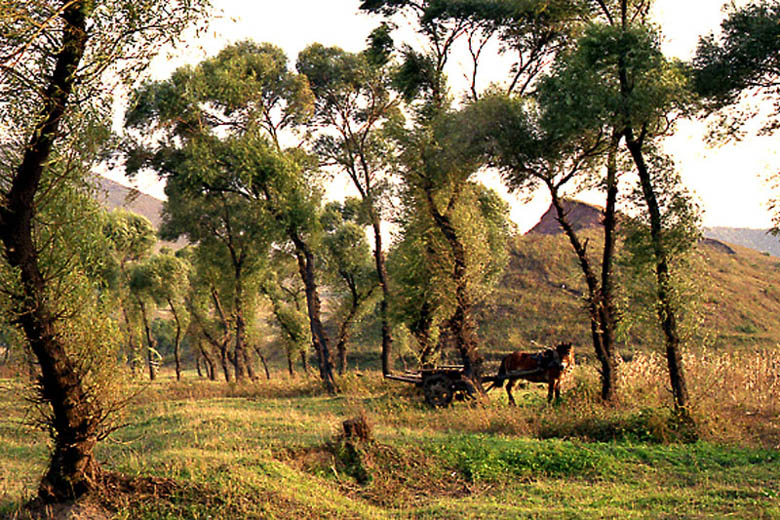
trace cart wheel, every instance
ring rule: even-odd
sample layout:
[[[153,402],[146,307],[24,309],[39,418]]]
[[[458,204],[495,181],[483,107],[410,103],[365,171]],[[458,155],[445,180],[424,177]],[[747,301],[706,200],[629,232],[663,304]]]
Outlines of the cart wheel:
[[[435,375],[425,379],[423,386],[426,401],[431,407],[438,408],[445,408],[451,403],[453,396],[453,391],[451,386],[451,382],[447,377],[440,375]]]
[[[468,381],[464,379],[456,381],[452,384],[452,387],[455,399],[459,401],[472,400],[476,399],[476,390],[474,386]]]

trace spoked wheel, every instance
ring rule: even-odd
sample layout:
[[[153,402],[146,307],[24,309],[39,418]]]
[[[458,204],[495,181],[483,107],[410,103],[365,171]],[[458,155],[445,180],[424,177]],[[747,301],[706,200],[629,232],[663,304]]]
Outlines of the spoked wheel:
[[[423,384],[423,388],[426,402],[432,407],[437,408],[445,408],[451,403],[453,396],[453,391],[451,382],[447,377],[440,375],[435,375],[426,379]]]
[[[455,400],[461,401],[472,400],[476,399],[476,390],[472,383],[464,379],[463,379],[453,382],[452,387]]]

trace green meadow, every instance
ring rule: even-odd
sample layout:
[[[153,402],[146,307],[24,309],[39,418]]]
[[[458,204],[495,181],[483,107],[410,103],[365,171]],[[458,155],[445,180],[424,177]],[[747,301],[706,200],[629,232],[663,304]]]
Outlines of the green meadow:
[[[777,418],[767,421],[743,409],[747,422],[722,417],[729,427],[701,416],[717,411],[703,404],[698,408],[699,440],[689,443],[675,427],[672,412],[649,398],[649,407],[624,406],[602,407],[587,390],[592,370],[580,367],[558,406],[547,406],[542,385],[516,391],[519,407],[508,406],[504,393],[492,392],[487,400],[455,403],[447,409],[429,409],[413,386],[383,381],[375,371],[340,378],[341,396],[325,395],[318,380],[274,374],[273,379],[239,387],[196,379],[192,373],[180,384],[170,376],[148,386],[124,412],[125,426],[99,445],[97,456],[104,469],[155,483],[112,492],[108,490],[66,518],[168,519],[247,518],[443,518],[780,518],[780,440],[761,428],[777,428]],[[3,379],[0,430],[0,517],[25,519],[21,504],[32,498],[47,461],[47,436],[29,425],[18,383]],[[371,428],[370,441],[349,441],[342,436],[342,421],[363,415]]]

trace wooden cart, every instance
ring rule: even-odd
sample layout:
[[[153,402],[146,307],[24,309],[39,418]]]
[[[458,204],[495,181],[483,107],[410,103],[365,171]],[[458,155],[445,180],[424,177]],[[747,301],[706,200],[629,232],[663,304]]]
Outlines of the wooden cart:
[[[414,384],[422,389],[427,403],[433,408],[443,408],[449,406],[453,399],[463,400],[475,398],[476,390],[470,382],[463,377],[463,365],[449,365],[423,369],[418,372],[412,372],[408,371],[400,374],[387,374],[384,378]]]
[[[476,395],[476,390],[470,381],[463,377],[463,365],[447,365],[431,368],[423,369],[417,372],[408,371],[398,374],[386,374],[384,378],[414,384],[423,390],[425,400],[431,407],[438,408],[448,407],[454,399],[461,400],[475,399]],[[532,370],[516,371],[501,375],[487,376],[480,379],[484,383],[498,383],[507,379],[527,376],[542,372],[542,368]]]

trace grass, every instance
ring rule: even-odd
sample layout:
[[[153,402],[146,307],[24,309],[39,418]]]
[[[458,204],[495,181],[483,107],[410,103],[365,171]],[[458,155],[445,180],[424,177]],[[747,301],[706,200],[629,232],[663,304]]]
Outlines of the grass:
[[[340,379],[342,394],[334,398],[323,393],[317,380],[275,374],[273,380],[240,386],[196,380],[192,374],[180,384],[168,376],[148,387],[127,411],[127,426],[98,447],[97,455],[104,468],[133,477],[148,476],[174,484],[166,494],[141,493],[112,497],[110,515],[81,518],[157,519],[259,518],[780,518],[780,467],[776,367],[769,354],[756,354],[748,371],[731,367],[731,379],[717,375],[730,358],[706,353],[687,360],[699,373],[691,380],[701,441],[683,445],[671,413],[664,405],[659,359],[639,355],[624,369],[621,384],[623,402],[607,408],[594,397],[594,369],[580,367],[558,407],[545,406],[542,386],[516,391],[519,407],[508,407],[505,396],[495,392],[488,401],[474,404],[460,403],[443,410],[428,409],[413,386],[386,382],[375,371]],[[18,381],[1,380],[4,398],[0,411],[0,517],[22,517],[19,507],[33,495],[46,463],[46,437],[26,425]],[[371,421],[372,441],[350,444],[340,437],[341,421],[362,414]]]

